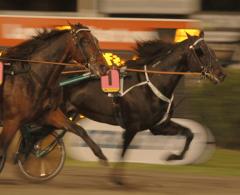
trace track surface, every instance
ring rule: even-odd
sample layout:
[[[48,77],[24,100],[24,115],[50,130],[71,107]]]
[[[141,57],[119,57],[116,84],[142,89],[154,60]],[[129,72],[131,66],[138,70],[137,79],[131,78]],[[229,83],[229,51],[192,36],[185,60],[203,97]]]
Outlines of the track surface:
[[[192,176],[188,174],[187,175],[172,173],[162,173],[158,171],[129,170],[125,171],[125,178],[128,185],[122,186],[117,186],[110,182],[109,176],[110,172],[110,168],[81,168],[76,166],[70,167],[65,167],[63,171],[53,180],[47,183],[35,184],[25,180],[16,175],[16,168],[8,164],[6,168],[0,176],[0,194],[5,195],[9,194],[14,195],[18,195],[22,194],[27,195],[45,195],[49,194],[53,195],[57,194],[58,195],[79,194],[86,195],[90,194],[97,195],[115,195],[122,194],[127,195],[134,194],[141,195],[149,194],[147,195],[155,194],[160,195],[164,194],[171,195],[199,195],[205,194],[210,195],[214,194],[219,195],[229,195],[233,194],[240,195],[240,177],[224,177]]]

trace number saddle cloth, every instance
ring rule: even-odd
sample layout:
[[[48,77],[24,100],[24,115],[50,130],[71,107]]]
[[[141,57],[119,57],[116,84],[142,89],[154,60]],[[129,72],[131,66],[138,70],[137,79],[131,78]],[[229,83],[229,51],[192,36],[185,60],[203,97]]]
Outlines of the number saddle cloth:
[[[107,74],[101,77],[101,87],[104,92],[109,93],[116,93],[120,91],[120,75],[118,70],[116,69],[110,69],[107,73]]]
[[[3,81],[4,67],[3,61],[2,63],[0,60],[0,85],[2,85]]]

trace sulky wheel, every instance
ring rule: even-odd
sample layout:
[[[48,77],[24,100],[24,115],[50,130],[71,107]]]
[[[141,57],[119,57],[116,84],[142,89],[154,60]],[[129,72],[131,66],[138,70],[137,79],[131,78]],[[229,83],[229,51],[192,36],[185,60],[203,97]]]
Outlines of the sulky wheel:
[[[58,138],[58,134],[54,132],[53,132],[48,135],[35,143],[30,153],[26,156],[20,152],[20,148],[22,147],[24,143],[22,138],[20,138],[18,155],[17,162],[20,169],[24,176],[33,181],[38,182],[46,181],[51,179],[56,176],[60,172],[63,167],[66,155],[63,140]]]

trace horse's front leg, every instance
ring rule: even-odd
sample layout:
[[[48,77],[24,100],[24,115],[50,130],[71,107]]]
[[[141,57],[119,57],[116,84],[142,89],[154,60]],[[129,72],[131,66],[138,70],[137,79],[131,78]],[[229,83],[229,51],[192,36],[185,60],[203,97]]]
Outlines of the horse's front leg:
[[[10,120],[7,120],[3,121],[3,127],[2,131],[0,135],[0,173],[3,169],[5,164],[7,154],[7,150],[9,145],[11,142],[13,138],[20,126],[20,122],[19,122],[18,118],[14,118]]]
[[[87,144],[92,150],[95,155],[100,159],[103,164],[107,164],[107,159],[98,145],[92,140],[84,129],[67,118],[60,109],[56,109],[58,110],[52,111],[46,115],[44,123],[45,122],[48,124],[60,129],[64,129],[73,133],[81,137]]]
[[[179,155],[173,154],[169,155],[167,159],[168,161],[173,160],[182,160],[188,150],[194,136],[194,135],[189,129],[178,124],[174,122],[170,121],[169,122],[150,128],[151,133],[155,135],[171,136],[180,135],[184,136],[186,139],[186,141],[184,147],[182,151]]]
[[[123,174],[124,162],[124,158],[128,148],[130,144],[135,136],[137,132],[138,131],[134,131],[127,129],[126,129],[123,134],[123,143],[121,152],[119,162],[116,163],[114,169],[113,168],[112,178],[113,182],[119,185],[123,185],[124,184],[123,179]]]

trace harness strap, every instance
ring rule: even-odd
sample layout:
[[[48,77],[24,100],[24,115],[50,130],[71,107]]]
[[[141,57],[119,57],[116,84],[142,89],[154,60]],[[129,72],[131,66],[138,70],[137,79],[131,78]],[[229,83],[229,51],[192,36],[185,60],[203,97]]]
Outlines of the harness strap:
[[[202,38],[200,38],[196,40],[192,45],[194,47],[200,42],[205,40]]]
[[[121,87],[120,96],[123,96],[136,87],[143,86],[141,85],[145,85],[149,82],[145,81],[132,86],[123,92],[124,78],[121,78]]]
[[[158,88],[154,86],[152,82],[150,80],[147,71],[147,67],[145,64],[144,69],[146,81],[144,81],[135,85],[132,86],[125,91],[123,93],[123,88],[124,78],[121,78],[121,87],[120,96],[124,96],[125,95],[130,91],[136,87],[138,87],[144,85],[148,85],[149,87],[152,91],[159,99],[163,100],[163,101],[168,103],[167,111],[165,113],[163,117],[156,125],[159,125],[163,123],[168,119],[172,104],[174,97],[174,95],[172,95],[171,99],[170,99],[163,94]]]
[[[150,80],[147,72],[147,67],[146,65],[144,66],[146,81],[147,81],[147,85],[151,88],[152,92],[159,98],[164,101],[169,103],[170,105],[171,101],[171,100],[164,95],[163,96],[162,92],[155,87]]]
[[[170,111],[174,97],[174,95],[173,94],[170,100],[168,97],[167,97],[159,90],[154,85],[150,80],[147,71],[147,67],[145,64],[144,69],[146,81],[144,81],[135,85],[132,86],[125,91],[123,93],[123,88],[124,78],[121,78],[121,87],[120,96],[123,96],[136,87],[138,87],[144,85],[148,85],[149,87],[156,96],[160,99],[168,103],[167,111],[165,113],[163,117],[156,125],[159,125],[163,123],[168,119]]]
[[[75,34],[77,34],[82,31],[86,31],[90,32],[90,29],[88,29],[82,28],[84,29],[79,29],[74,31]]]
[[[167,110],[163,117],[155,126],[157,126],[163,123],[168,119],[170,111],[174,97],[174,96],[173,94],[170,100],[170,104],[169,102]]]
[[[136,87],[138,87],[144,85],[148,85],[154,94],[160,99],[168,103],[171,103],[171,99],[170,99],[167,97],[160,91],[156,88],[150,80],[147,72],[147,67],[145,64],[144,69],[146,81],[141,82],[132,86],[126,90],[124,92],[123,89],[124,78],[121,78],[121,88],[120,95],[123,96]]]

